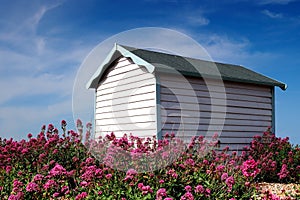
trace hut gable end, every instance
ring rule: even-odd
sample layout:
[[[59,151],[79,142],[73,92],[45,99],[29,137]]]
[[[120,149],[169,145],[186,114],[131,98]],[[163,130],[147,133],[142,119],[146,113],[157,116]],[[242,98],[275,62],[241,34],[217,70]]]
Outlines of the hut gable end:
[[[104,134],[113,132],[119,137],[126,133],[133,133],[142,137],[151,136],[156,133],[156,119],[155,115],[156,109],[156,103],[155,94],[156,84],[154,75],[150,73],[142,66],[136,65],[130,58],[121,57],[110,66],[107,69],[101,78],[96,91],[96,109],[95,114],[96,134]]]

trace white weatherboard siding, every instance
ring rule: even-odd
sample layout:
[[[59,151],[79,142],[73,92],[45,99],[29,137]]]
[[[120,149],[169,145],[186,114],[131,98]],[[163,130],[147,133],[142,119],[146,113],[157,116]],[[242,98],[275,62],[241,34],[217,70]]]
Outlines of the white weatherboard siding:
[[[119,59],[110,66],[101,80],[96,91],[96,109],[95,113],[96,135],[104,135],[113,132],[120,138],[125,133],[131,133],[137,136],[144,137],[150,137],[157,134],[156,125],[156,83],[154,75],[148,72],[142,67],[135,64],[128,58]]]
[[[203,79],[188,77],[182,78],[166,74],[159,75],[161,85],[160,92],[160,102],[162,107],[161,111],[162,125],[162,136],[167,132],[178,133],[187,140],[191,137],[196,135],[211,136],[215,133],[220,133],[221,148],[228,146],[233,149],[241,149],[249,143],[255,135],[261,135],[272,123],[272,98],[271,87],[242,83],[224,81],[224,88],[216,81],[210,80],[208,87]]]

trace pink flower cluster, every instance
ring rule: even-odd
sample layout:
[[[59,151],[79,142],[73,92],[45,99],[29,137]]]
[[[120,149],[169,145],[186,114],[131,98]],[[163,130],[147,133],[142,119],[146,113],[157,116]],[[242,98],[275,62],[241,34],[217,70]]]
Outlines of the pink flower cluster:
[[[138,187],[140,190],[141,192],[142,190],[142,194],[145,195],[149,193],[153,193],[153,191],[149,185],[146,186],[142,183],[138,183]]]
[[[260,169],[258,167],[258,162],[257,162],[253,159],[249,159],[251,160],[247,160],[241,165],[241,169],[244,176],[248,178],[255,178],[256,176],[260,171]]]
[[[290,181],[299,182],[300,166],[299,160],[300,154],[300,149],[289,144],[287,139],[279,139],[271,135],[267,140],[259,136],[255,138],[248,150],[240,154],[233,152],[227,154],[227,149],[220,151],[215,151],[215,142],[205,141],[203,137],[194,137],[186,149],[182,142],[176,138],[174,133],[168,134],[162,141],[154,138],[139,138],[132,135],[128,135],[118,138],[112,133],[98,140],[90,138],[91,124],[87,124],[87,131],[84,138],[82,122],[78,120],[77,124],[79,133],[65,130],[67,124],[64,120],[60,123],[64,134],[59,134],[57,129],[51,123],[46,130],[45,125],[35,139],[32,134],[28,134],[28,139],[19,141],[10,140],[0,138],[0,199],[28,199],[33,196],[38,199],[119,199],[124,200],[133,198],[142,199],[171,200],[179,199],[181,200],[224,199],[234,200],[239,199],[251,199],[256,189],[254,184],[256,180],[273,180],[285,182]],[[265,194],[265,199],[276,199],[275,195]],[[150,165],[145,165],[142,160],[152,158]],[[128,171],[117,170],[116,167],[129,167]],[[97,154],[91,154],[91,150],[97,150]],[[144,169],[144,173],[139,173],[140,169]]]

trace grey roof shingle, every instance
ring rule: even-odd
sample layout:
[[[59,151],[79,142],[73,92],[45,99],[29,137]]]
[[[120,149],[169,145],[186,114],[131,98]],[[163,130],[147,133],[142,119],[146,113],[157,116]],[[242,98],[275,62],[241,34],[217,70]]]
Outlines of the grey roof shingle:
[[[170,72],[170,68],[181,73],[184,75],[193,76],[200,77],[198,76],[206,77],[210,77],[214,78],[219,74],[223,80],[241,82],[272,86],[277,86],[284,90],[287,88],[286,84],[280,82],[258,73],[241,66],[231,64],[227,64],[203,60],[184,57],[181,56],[141,49],[120,45],[124,48],[142,59],[155,66],[155,71],[166,72]]]

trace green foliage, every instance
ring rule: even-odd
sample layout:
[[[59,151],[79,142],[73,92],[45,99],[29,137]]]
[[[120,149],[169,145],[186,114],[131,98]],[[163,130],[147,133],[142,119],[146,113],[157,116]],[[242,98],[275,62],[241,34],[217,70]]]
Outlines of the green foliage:
[[[277,138],[269,133],[265,133],[263,137],[255,137],[248,150],[239,155],[234,152],[229,153],[225,150],[219,153],[214,150],[215,143],[206,141],[201,137],[192,139],[184,151],[171,152],[169,147],[180,144],[173,135],[168,135],[161,141],[157,141],[153,138],[144,140],[140,138],[125,135],[121,138],[116,138],[113,133],[101,139],[94,141],[89,138],[91,127],[88,123],[87,130],[84,138],[82,134],[82,125],[79,120],[79,134],[72,131],[66,132],[66,122],[62,120],[62,135],[50,124],[47,129],[43,126],[41,132],[34,139],[30,133],[27,140],[15,141],[0,138],[0,199],[123,199],[155,199],[159,200],[182,199],[252,199],[257,192],[255,186],[257,181],[292,182],[299,183],[300,151],[298,146],[292,146],[287,139]],[[164,166],[170,157],[174,157],[177,153],[177,158],[164,167],[139,173],[138,169],[146,169],[145,161],[149,161],[145,155],[155,155],[156,160],[152,159],[149,163],[159,160],[158,166]],[[127,165],[131,167],[124,171],[111,167],[112,162],[116,166]],[[90,151],[94,144],[99,153],[91,155]],[[115,155],[122,159],[111,159]],[[116,146],[122,150],[117,152]],[[161,155],[165,156],[163,161]]]

